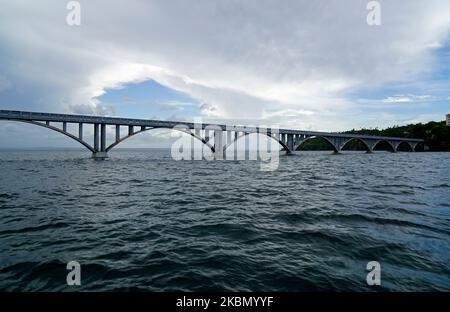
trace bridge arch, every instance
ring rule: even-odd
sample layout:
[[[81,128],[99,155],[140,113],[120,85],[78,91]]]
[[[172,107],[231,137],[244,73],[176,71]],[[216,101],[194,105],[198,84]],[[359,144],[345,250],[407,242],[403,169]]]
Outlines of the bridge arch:
[[[120,143],[140,133],[145,132],[150,130],[159,129],[175,130],[190,135],[196,139],[200,141],[209,148],[210,148],[213,153],[215,152],[215,148],[207,141],[201,137],[190,131],[175,127],[176,128],[156,127],[150,127],[152,128],[148,128],[136,131],[131,134],[129,134],[112,143],[107,147],[105,151],[108,152]]]
[[[14,121],[31,124],[43,127],[55,131],[64,135],[78,142],[94,153],[94,149],[91,145],[75,136],[63,130],[51,125],[46,124],[41,122],[25,120],[13,119],[0,119],[0,120],[13,121]]]
[[[238,137],[228,144],[227,144],[223,147],[223,151],[225,154],[225,152],[228,148],[236,143],[239,139],[249,135],[251,134],[264,135],[265,135],[278,143],[282,148],[282,150],[285,150],[288,154],[292,152],[293,151],[290,151],[286,144],[280,140],[281,139],[275,137],[268,133],[256,132],[244,132],[243,134]]]
[[[380,144],[387,144],[385,145],[389,146],[389,150],[392,152],[396,152],[396,150],[394,146],[393,147],[392,143],[387,140],[379,140],[373,145],[373,149],[375,152],[375,148]]]
[[[419,151],[423,151],[425,147],[425,146],[424,142],[417,142],[414,146],[413,152],[414,150],[414,152]]]
[[[399,143],[396,148],[396,151],[401,151],[398,149],[401,149],[403,147],[407,147],[407,149],[411,152],[415,151],[414,150],[413,146],[408,142],[407,141],[403,141]]]
[[[365,148],[368,152],[371,152],[371,150],[367,142],[363,139],[355,137],[356,138],[351,138],[344,142],[341,147],[341,150],[343,150],[346,145],[353,141],[356,141],[362,143]]]
[[[313,139],[318,139],[316,138],[322,139],[330,145],[335,153],[338,153],[339,151],[337,147],[335,145],[331,140],[324,136],[311,136],[302,140],[295,148],[295,150],[301,149],[299,148],[305,143]]]

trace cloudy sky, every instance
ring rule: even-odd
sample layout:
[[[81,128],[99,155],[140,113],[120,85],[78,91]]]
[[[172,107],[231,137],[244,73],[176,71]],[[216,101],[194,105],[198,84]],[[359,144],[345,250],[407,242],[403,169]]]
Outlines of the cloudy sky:
[[[446,113],[450,113],[450,0],[411,0],[381,1],[381,26],[367,25],[367,0],[270,1],[266,0],[126,1],[81,0],[81,26],[69,26],[66,21],[68,12],[66,0],[16,1],[0,0],[0,109],[92,114],[192,121],[197,115],[205,120],[229,123],[277,125],[286,128],[338,131],[363,127],[382,127],[434,120],[443,120]],[[29,125],[3,122],[0,134],[0,147],[37,146],[78,146],[56,133]],[[131,140],[130,144],[149,147],[164,144],[166,135],[158,133]]]

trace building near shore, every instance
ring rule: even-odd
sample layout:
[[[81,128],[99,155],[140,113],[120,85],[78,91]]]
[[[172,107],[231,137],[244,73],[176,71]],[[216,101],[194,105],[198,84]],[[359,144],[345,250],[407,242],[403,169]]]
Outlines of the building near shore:
[[[450,114],[447,114],[446,117],[446,125],[449,126],[450,126]]]

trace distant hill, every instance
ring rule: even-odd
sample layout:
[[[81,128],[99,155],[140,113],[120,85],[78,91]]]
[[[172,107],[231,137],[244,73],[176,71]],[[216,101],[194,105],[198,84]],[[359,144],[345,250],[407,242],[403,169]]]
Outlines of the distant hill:
[[[445,121],[437,122],[432,121],[425,124],[420,123],[416,124],[411,124],[404,126],[395,126],[383,130],[373,129],[364,129],[347,131],[344,133],[358,134],[377,135],[382,136],[403,137],[425,139],[425,150],[434,151],[450,151],[450,127],[446,125]]]
[[[346,131],[342,133],[370,135],[398,137],[417,138],[425,140],[424,147],[424,151],[450,151],[450,126],[446,126],[445,121],[439,122],[432,122],[434,121],[424,124],[420,123],[416,124],[411,124],[403,126],[398,126],[390,127],[382,130],[376,129],[363,129]],[[329,145],[324,141],[319,139],[306,142],[301,148],[305,150],[324,150],[329,149]],[[351,150],[362,149],[362,146],[357,141],[353,141],[346,147]]]

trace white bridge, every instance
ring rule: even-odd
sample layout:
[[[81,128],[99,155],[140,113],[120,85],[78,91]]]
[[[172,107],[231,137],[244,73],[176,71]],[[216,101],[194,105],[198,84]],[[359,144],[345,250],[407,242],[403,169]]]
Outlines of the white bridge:
[[[390,147],[392,152],[396,152],[401,145],[405,146],[411,151],[415,151],[418,144],[424,140],[408,138],[375,136],[352,134],[320,132],[297,130],[239,126],[231,126],[216,124],[205,124],[199,125],[192,123],[153,120],[66,114],[61,114],[4,110],[0,110],[0,120],[9,120],[28,123],[54,130],[75,140],[90,150],[94,158],[106,158],[110,150],[125,140],[142,132],[154,129],[166,128],[184,132],[199,140],[209,148],[215,155],[222,155],[226,149],[240,138],[253,133],[263,134],[278,142],[283,150],[288,154],[292,153],[308,140],[319,137],[327,141],[336,153],[340,152],[349,142],[356,140],[362,143],[368,152],[372,152],[377,145],[385,141]],[[89,144],[83,137],[84,125],[93,126],[94,133],[93,144]],[[115,141],[109,145],[106,144],[107,126],[115,126]],[[72,134],[67,129],[67,124],[78,124],[78,133]],[[129,130],[125,133],[121,134],[121,126],[126,126]]]

